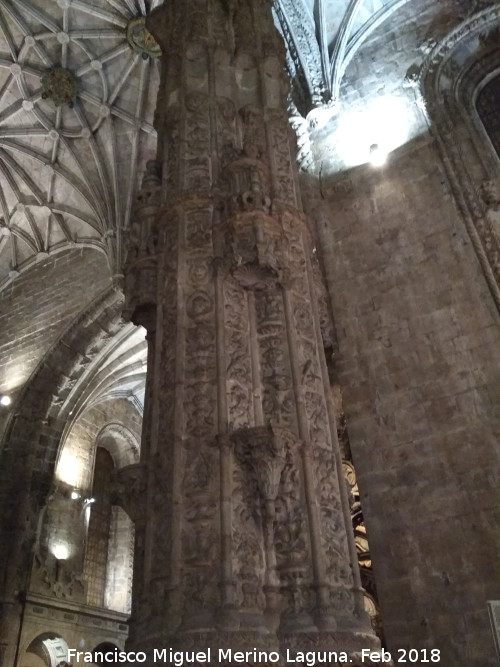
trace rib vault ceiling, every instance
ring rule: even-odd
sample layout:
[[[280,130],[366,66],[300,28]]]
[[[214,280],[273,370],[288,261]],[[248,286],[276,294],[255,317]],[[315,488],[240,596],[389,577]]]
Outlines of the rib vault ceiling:
[[[0,0],[0,292],[24,273],[50,264],[61,251],[90,247],[106,256],[110,275],[120,274],[133,200],[146,161],[154,155],[156,141],[153,120],[159,76],[160,56],[141,31],[143,18],[163,0]],[[299,155],[311,155],[311,144],[315,142],[315,159],[325,173],[361,162],[352,158],[353,146],[362,140],[361,153],[378,142],[371,102],[391,102],[392,107],[383,106],[383,120],[394,140],[395,129],[402,120],[408,125],[401,143],[428,128],[417,102],[416,81],[422,62],[435,45],[471,14],[493,3],[486,0],[274,0],[275,20],[288,45],[288,67],[296,107],[291,109],[292,123],[299,134]],[[141,402],[144,378],[139,362],[131,377],[120,374],[128,349],[136,351],[139,342],[128,328],[120,342],[120,361],[110,365],[113,371],[105,382],[101,377],[90,399],[124,390]],[[43,355],[44,346],[23,375],[24,381]],[[85,308],[92,297],[83,294],[81,307]],[[8,377],[0,389],[13,391]],[[342,157],[342,144],[348,146],[348,158]],[[104,354],[113,354],[113,340]],[[333,155],[339,156],[339,166],[332,163]],[[325,125],[314,122],[321,117]]]
[[[75,245],[91,246],[106,253],[112,273],[118,272],[123,250],[123,232],[128,226],[137,176],[141,170],[141,164],[154,150],[155,137],[152,122],[158,77],[158,61],[132,46],[127,36],[133,26],[133,20],[144,15],[159,2],[155,0],[41,0],[3,0],[0,4],[0,286],[48,255]],[[55,74],[57,91],[71,98],[57,99],[49,87],[51,69]]]
[[[154,153],[155,136],[152,124],[159,68],[158,60],[134,47],[129,38],[132,25],[163,0],[1,0],[0,7],[0,288],[41,259],[58,251],[77,246],[91,246],[106,253],[112,273],[119,273],[123,257],[124,231],[128,228],[134,192],[145,160]],[[405,0],[277,0],[275,16],[290,45],[289,63],[308,110],[315,105],[333,104],[338,98],[341,78],[350,59],[365,37]],[[52,70],[71,101],[57,99],[47,91],[47,78]]]
[[[347,67],[356,52],[371,33],[409,0],[277,0],[275,7],[277,22],[289,46],[289,69],[292,77],[300,89],[297,96],[304,113],[314,106],[327,104],[335,108],[339,102],[341,80]]]

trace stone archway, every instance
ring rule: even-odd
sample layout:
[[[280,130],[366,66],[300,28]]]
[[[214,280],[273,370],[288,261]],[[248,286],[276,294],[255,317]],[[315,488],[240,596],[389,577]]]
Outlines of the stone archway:
[[[58,667],[65,664],[68,656],[68,646],[65,640],[60,636],[54,633],[45,633],[36,637],[27,648],[25,656],[21,660],[21,667]]]

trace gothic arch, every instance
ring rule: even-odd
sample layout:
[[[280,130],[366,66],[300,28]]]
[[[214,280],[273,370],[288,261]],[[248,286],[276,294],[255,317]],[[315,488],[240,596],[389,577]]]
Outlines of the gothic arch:
[[[109,652],[114,653],[115,650],[119,651],[119,647],[114,642],[108,641],[104,641],[99,644],[94,648],[92,652],[94,656],[98,652],[102,652],[104,653]],[[95,662],[96,665],[106,664],[108,663]]]
[[[3,595],[5,600],[11,600],[11,604],[5,604],[0,619],[15,635],[19,618],[16,591],[23,589],[27,570],[31,567],[31,548],[36,538],[38,514],[50,491],[58,447],[65,424],[72,409],[72,402],[62,405],[78,378],[81,377],[99,351],[103,349],[115,331],[123,325],[121,318],[122,294],[113,288],[103,294],[92,306],[77,317],[43,359],[13,406],[0,453],[0,512],[3,518],[0,534],[0,569],[4,574],[7,585]]]
[[[99,445],[111,453],[116,469],[137,463],[139,458],[140,425],[142,416],[133,404],[126,397],[111,398],[95,404],[82,412],[62,437],[55,473],[55,483],[78,489],[83,493],[89,491],[91,486],[93,465],[96,449]]]
[[[500,312],[500,236],[492,223],[491,211],[500,203],[500,190],[497,191],[500,177],[500,162],[494,152],[476,109],[477,96],[486,81],[500,69],[500,56],[497,48],[500,19],[497,4],[476,14],[461,24],[431,51],[423,65],[420,75],[421,89],[431,124],[430,128],[435,137],[447,173],[449,184],[461,212],[475,251],[496,306]]]
[[[116,504],[115,482],[117,471],[116,465],[109,450],[97,445],[96,450],[92,497],[96,502],[89,507],[83,564],[83,576],[86,582],[86,604],[129,614],[131,609],[134,542],[134,525],[128,513]]]
[[[53,632],[46,632],[37,635],[28,645],[21,659],[21,667],[54,667],[58,667],[66,661],[68,652],[68,646],[65,640],[59,635]]]
[[[140,444],[137,435],[133,433],[131,429],[120,423],[114,422],[110,422],[104,426],[98,434],[96,444],[108,450],[112,457],[118,469],[128,465],[131,465],[139,462],[140,448]]]

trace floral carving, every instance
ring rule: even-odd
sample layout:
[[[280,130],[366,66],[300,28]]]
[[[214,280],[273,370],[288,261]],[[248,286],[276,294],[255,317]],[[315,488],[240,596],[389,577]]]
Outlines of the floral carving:
[[[47,71],[41,78],[42,98],[46,99],[50,99],[54,102],[55,106],[60,106],[64,104],[73,107],[76,97],[76,79],[70,72],[61,67],[54,67]]]
[[[141,54],[144,59],[150,57],[157,58],[161,58],[161,48],[151,33],[147,29],[145,25],[146,17],[140,16],[129,21],[127,28],[127,39],[133,50]]]
[[[298,206],[293,159],[293,135],[287,123],[280,48],[268,1],[232,0],[211,3],[190,1],[166,4],[156,11],[162,22],[163,69],[157,123],[164,178],[149,174],[131,234],[130,293],[146,289],[142,276],[148,275],[158,312],[150,402],[152,419],[149,460],[148,523],[144,537],[144,560],[151,570],[137,614],[148,619],[147,637],[185,648],[197,638],[244,623],[264,631],[259,635],[277,644],[276,628],[293,628],[293,616],[312,623],[318,608],[351,603],[343,595],[349,588],[349,558],[342,535],[343,516],[337,487],[321,361],[321,346],[311,265],[312,234]],[[253,634],[240,626],[229,643],[235,647]],[[141,613],[154,605],[154,614]]]

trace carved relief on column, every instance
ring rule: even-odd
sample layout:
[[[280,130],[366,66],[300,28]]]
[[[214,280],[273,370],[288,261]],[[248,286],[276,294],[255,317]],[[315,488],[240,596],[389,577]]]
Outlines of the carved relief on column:
[[[185,277],[183,296],[185,300],[184,342],[182,375],[177,375],[184,383],[183,411],[175,416],[178,421],[177,433],[182,433],[182,448],[178,460],[184,470],[182,485],[182,576],[184,599],[182,629],[213,623],[219,605],[218,572],[214,565],[219,556],[217,499],[219,495],[219,478],[218,451],[216,447],[217,423],[217,402],[216,327],[215,288],[212,261],[213,257],[212,226],[213,211],[210,206],[184,205],[185,246],[183,251],[184,261],[182,272]]]
[[[226,246],[226,257],[230,263],[230,270],[235,279],[243,288],[252,289],[262,289],[277,283],[282,280],[284,263],[282,258],[283,252],[283,235],[280,227],[275,219],[262,213],[242,215],[232,219],[225,236]]]
[[[250,4],[244,0],[241,2],[231,2],[231,17],[232,28],[234,35],[234,40],[237,47],[238,54],[244,53],[251,54],[256,54],[257,50],[253,32],[249,27],[253,27],[253,18]]]
[[[144,516],[146,508],[146,497],[145,495],[147,482],[145,464],[137,463],[121,468],[113,473],[112,485],[110,489],[112,504],[117,504],[125,511],[132,521],[136,522]]]
[[[133,539],[134,543],[134,567],[142,571],[144,566],[145,549],[145,529],[147,478],[147,469],[145,464],[138,463],[121,468],[113,473],[110,491],[112,504],[121,506],[134,523]],[[142,577],[136,577],[133,583],[133,614],[138,601],[144,594]]]
[[[187,17],[187,33],[186,35],[187,41],[199,42],[207,41],[208,37],[208,24],[206,18],[206,10],[203,3],[190,2],[188,5]]]
[[[219,574],[214,565],[219,559],[219,553],[217,501],[219,490],[219,482],[217,450],[204,447],[199,452],[191,451],[186,452],[186,466],[183,481],[184,504],[182,538],[182,555],[183,569],[182,576],[184,601],[182,607],[182,630],[214,624],[219,605]]]
[[[314,286],[317,295],[318,311],[321,334],[324,349],[327,355],[327,364],[331,361],[330,357],[337,352],[337,346],[332,316],[328,299],[328,294],[324,276],[315,249],[311,258]]]
[[[486,249],[492,266],[497,276],[500,276],[500,179],[484,181],[479,189],[480,196],[485,206],[485,217],[487,229],[483,232],[484,244]]]
[[[217,151],[220,163],[221,172],[223,173],[226,168],[239,154],[239,149],[237,148],[238,138],[237,119],[236,108],[234,102],[226,97],[222,96],[218,96],[216,101],[217,109]],[[229,89],[230,83],[228,80],[227,86]]]
[[[186,378],[184,406],[184,431],[187,446],[197,448],[202,444],[211,444],[217,432],[215,420],[217,400],[216,394],[215,323],[215,297],[212,264],[213,251],[212,242],[212,207],[193,207],[184,213],[185,243],[185,263],[181,270],[186,279],[183,295],[185,302],[185,360],[184,373]]]
[[[306,521],[301,507],[300,480],[296,458],[300,444],[294,434],[287,429],[270,425],[238,430],[230,436],[234,446],[236,460],[233,498],[235,555],[238,588],[243,609],[251,602],[250,609],[264,611],[269,629],[277,630],[280,620],[280,614],[296,615],[303,612],[302,603],[310,587],[310,572],[307,564]]]
[[[247,505],[255,503],[259,495],[261,502],[256,504],[256,510],[261,522],[261,536],[257,543],[261,551],[264,546],[264,560],[263,567],[265,571],[259,587],[261,598],[260,609],[265,595],[265,613],[272,629],[276,629],[279,621],[279,581],[276,570],[276,559],[274,533],[276,514],[275,504],[278,493],[281,476],[285,461],[285,444],[278,431],[273,431],[272,427],[258,427],[239,431],[232,436],[235,446],[236,459],[242,467],[243,479],[248,480],[246,486],[252,486],[253,498],[247,497]]]
[[[266,159],[268,156],[268,149],[265,128],[265,120],[263,110],[256,106],[249,104],[240,108],[239,113],[241,120],[242,135],[243,153],[246,157],[256,159]]]
[[[282,470],[277,497],[275,503],[274,536],[274,545],[276,556],[276,569],[279,577],[282,609],[280,622],[281,630],[300,629],[312,626],[311,612],[314,605],[313,580],[313,573],[310,562],[311,558],[310,545],[308,534],[309,529],[307,515],[304,504],[304,489],[301,460],[301,455],[304,444],[293,432],[286,428],[272,427],[282,443]]]
[[[154,329],[157,298],[157,263],[160,250],[159,239],[158,217],[160,208],[161,190],[161,165],[155,160],[148,161],[140,192],[136,198],[134,215],[130,226],[127,247],[128,251],[124,267],[125,280],[124,284],[125,300],[123,315],[125,319],[144,326],[149,330]]]
[[[233,466],[232,516],[233,570],[235,581],[235,602],[239,611],[249,618],[251,625],[258,627],[262,624],[262,614],[266,605],[264,590],[265,580],[265,557],[263,541],[263,520],[261,507],[258,502],[259,492],[257,479],[244,468],[237,458]],[[231,443],[234,448],[236,433],[231,438]],[[248,619],[243,622],[248,623]]]
[[[185,115],[185,142],[182,169],[184,176],[182,186],[185,191],[196,191],[198,195],[209,194],[212,184],[212,169],[210,127],[210,99],[207,93],[196,90],[187,93],[184,99]],[[200,55],[200,59],[206,59],[205,51]]]
[[[248,339],[249,321],[249,312],[247,294],[245,290],[234,281],[227,279],[224,284],[224,298],[226,365],[226,382],[228,405],[228,427],[230,431],[248,427],[254,424],[254,414],[252,394],[252,384],[248,381],[252,377],[250,347],[251,343]]]
[[[179,236],[184,222],[177,210],[172,210],[168,216],[162,215],[160,219],[163,264],[159,271],[159,281],[161,285],[161,303],[159,308],[158,357],[153,365],[148,366],[148,374],[152,374],[153,392],[162,401],[158,411],[152,418],[151,446],[148,458],[147,533],[145,540],[145,566],[142,575],[145,580],[145,602],[137,614],[144,628],[154,633],[153,617],[160,623],[166,623],[170,627],[177,625],[179,619],[168,612],[173,597],[178,593],[174,582],[169,581],[170,570],[165,567],[165,561],[172,563],[175,559],[173,555],[173,529],[169,511],[174,495],[174,430],[176,406],[175,384],[177,351],[179,339],[177,330],[178,312],[178,294],[177,275],[179,264]],[[147,602],[150,597],[154,604]],[[169,520],[165,521],[165,516],[169,516]]]
[[[331,452],[326,449],[317,449],[313,453],[313,468],[318,490],[317,500],[320,509],[321,527],[321,543],[325,555],[326,569],[326,581],[330,587],[330,603],[331,607],[337,615],[350,615],[354,610],[354,600],[352,588],[354,584],[350,564],[348,547],[346,537],[346,527],[344,523],[339,489],[338,488],[335,461]]]
[[[162,333],[159,364],[158,363],[159,377],[154,378],[162,398],[161,417],[163,433],[167,429],[173,429],[175,414],[176,398],[175,387],[172,381],[176,373],[176,356],[178,341],[177,321],[178,315],[178,287],[177,274],[179,263],[179,237],[182,219],[179,213],[174,210],[169,215],[162,233],[164,269],[161,274],[162,280],[161,329]]]
[[[262,383],[262,404],[265,423],[272,422],[278,425],[295,431],[297,427],[295,407],[287,342],[287,334],[284,319],[284,312],[282,295],[280,288],[271,291],[255,293],[257,339],[261,363]]]
[[[154,372],[154,429],[149,464],[146,551],[147,592],[144,596],[144,637],[137,643],[153,647],[161,640],[184,648],[196,642],[211,646],[229,634],[227,646],[257,646],[257,641],[277,645],[277,637],[332,628],[321,619],[330,612],[330,593],[342,578],[325,563],[330,556],[342,560],[337,531],[338,489],[329,477],[336,474],[321,370],[321,355],[308,260],[313,246],[305,218],[300,212],[285,105],[280,42],[274,29],[269,0],[170,1],[154,13],[159,19],[147,24],[161,42],[165,63],[157,118],[161,161],[166,161],[162,195],[161,230],[162,259],[158,275],[158,341]]]
[[[250,54],[258,56],[267,55],[278,56],[284,63],[285,55],[285,50],[283,42],[273,25],[269,20],[269,5],[265,2],[256,3],[251,0],[229,0],[230,14],[235,43],[237,47],[237,54]],[[259,39],[254,39],[257,32]]]
[[[295,150],[292,155],[292,145],[295,149],[295,137],[293,131],[290,127],[287,117],[282,111],[268,110],[266,116],[268,131],[271,143],[270,149],[273,162],[273,171],[275,195],[276,199],[291,206],[296,206],[299,201],[297,186],[295,178]]]
[[[155,125],[159,125],[164,130],[163,134],[164,138],[163,155],[164,153],[165,186],[170,196],[177,194],[180,188],[181,171],[180,168],[180,130],[179,126],[181,117],[181,105],[178,103],[174,103],[167,108],[164,112],[161,119],[156,120]]]

